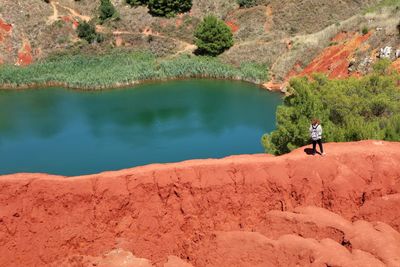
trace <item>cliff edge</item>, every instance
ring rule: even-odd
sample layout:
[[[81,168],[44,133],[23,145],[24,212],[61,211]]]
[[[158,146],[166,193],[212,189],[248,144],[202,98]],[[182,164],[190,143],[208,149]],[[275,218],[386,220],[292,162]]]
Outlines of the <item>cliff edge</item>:
[[[0,176],[0,266],[235,266],[400,266],[400,143],[376,141],[363,141],[352,143],[332,143],[325,146],[328,153],[326,157],[306,155],[304,147],[287,155],[276,157],[265,155],[240,155],[222,159],[194,160],[171,164],[156,164],[124,170],[70,178],[43,174],[17,174]]]

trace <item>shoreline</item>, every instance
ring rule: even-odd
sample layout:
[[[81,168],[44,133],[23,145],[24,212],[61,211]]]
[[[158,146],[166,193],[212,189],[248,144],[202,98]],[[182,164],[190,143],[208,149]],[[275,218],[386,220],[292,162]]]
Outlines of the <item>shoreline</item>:
[[[261,89],[270,91],[271,92],[278,92],[284,94],[284,92],[277,88],[270,88],[266,86],[267,82],[257,82],[244,79],[240,78],[220,78],[212,77],[205,75],[200,76],[182,77],[176,77],[156,79],[139,80],[128,82],[118,82],[113,84],[92,86],[76,85],[70,84],[66,82],[51,81],[44,83],[31,83],[18,85],[10,84],[0,84],[0,91],[17,90],[26,90],[47,88],[58,87],[62,87],[68,89],[80,91],[98,91],[105,90],[120,89],[137,86],[142,84],[183,80],[200,79],[218,80],[235,81],[249,83],[257,86]]]

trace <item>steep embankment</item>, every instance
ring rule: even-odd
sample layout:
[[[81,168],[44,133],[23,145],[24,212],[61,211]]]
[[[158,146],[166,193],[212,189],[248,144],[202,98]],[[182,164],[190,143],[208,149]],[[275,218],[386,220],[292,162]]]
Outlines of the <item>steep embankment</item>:
[[[235,156],[217,160],[196,160],[173,164],[157,164],[114,172],[69,178],[38,174],[20,174],[0,176],[0,266],[152,266],[290,266],[301,265],[326,266],[400,266],[400,144],[377,141],[364,141],[355,143],[327,144],[327,157],[308,156],[301,148],[286,156],[251,155]]]

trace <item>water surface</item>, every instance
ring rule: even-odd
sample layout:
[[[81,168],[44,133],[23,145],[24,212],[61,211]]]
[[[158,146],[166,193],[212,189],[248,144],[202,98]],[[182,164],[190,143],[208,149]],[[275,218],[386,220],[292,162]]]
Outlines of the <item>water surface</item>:
[[[20,172],[41,172],[65,175],[78,175],[125,168],[152,163],[172,162],[197,158],[218,158],[235,154],[259,153],[263,151],[260,140],[263,133],[271,131],[275,128],[275,109],[281,102],[281,95],[268,92],[250,84],[239,82],[207,80],[188,80],[146,84],[129,89],[121,89],[93,92],[75,91],[57,88],[17,91],[0,91],[0,174]]]

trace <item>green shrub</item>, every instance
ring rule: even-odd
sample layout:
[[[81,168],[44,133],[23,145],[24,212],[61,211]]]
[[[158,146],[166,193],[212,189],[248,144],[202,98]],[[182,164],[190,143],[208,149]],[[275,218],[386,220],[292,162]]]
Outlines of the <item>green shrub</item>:
[[[363,35],[366,35],[369,31],[368,27],[364,26],[361,31]]]
[[[255,0],[237,0],[237,4],[238,3],[240,7],[244,7],[247,8],[255,6],[257,3],[257,1]]]
[[[374,64],[373,67],[374,72],[379,75],[383,75],[388,74],[389,68],[392,63],[390,59],[384,58],[385,59],[381,59]]]
[[[85,40],[89,43],[93,43],[94,41],[101,42],[102,42],[104,38],[103,37],[101,34],[96,33],[96,28],[94,24],[83,21],[84,22],[80,22],[77,28],[77,33],[78,37]]]
[[[101,22],[102,22],[110,18],[111,18],[117,14],[116,11],[115,7],[113,5],[110,1],[111,0],[101,0],[100,4],[99,13],[99,17]]]
[[[233,46],[233,35],[230,28],[221,20],[216,17],[212,15],[207,15],[203,20],[198,26],[195,31],[194,35],[195,39],[195,44],[197,45],[199,54],[204,54],[214,56],[218,55],[222,53],[226,50]]]
[[[148,3],[149,13],[155,16],[172,17],[179,13],[183,13],[189,11],[191,11],[190,10],[192,6],[192,0],[149,0]]]
[[[390,74],[382,75],[377,72],[359,79],[352,78],[341,80],[330,80],[321,75],[314,75],[314,81],[310,81],[306,78],[298,78],[291,80],[289,90],[291,94],[284,99],[284,105],[279,107],[276,114],[277,124],[277,129],[271,133],[263,136],[261,140],[267,152],[275,154],[281,154],[289,152],[294,149],[308,144],[310,140],[308,130],[311,119],[316,117],[321,120],[324,131],[323,137],[326,142],[339,142],[354,141],[366,139],[377,139],[400,141],[400,106],[398,102],[400,98],[400,91],[396,84],[400,78],[398,74]]]
[[[126,0],[126,3],[132,6],[148,5],[146,4],[148,4],[149,0]]]
[[[80,22],[77,28],[77,33],[78,37],[85,40],[89,43],[92,43],[96,38],[96,33],[95,26],[94,24],[83,21],[84,22]]]

